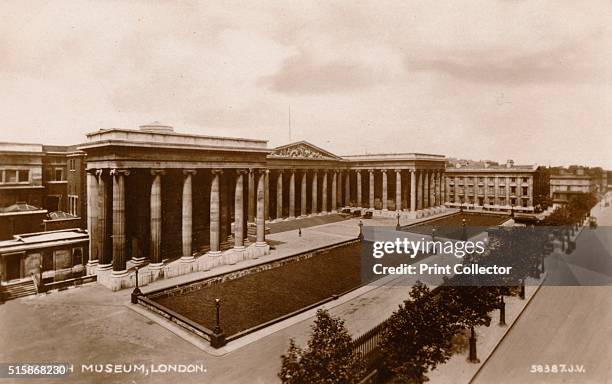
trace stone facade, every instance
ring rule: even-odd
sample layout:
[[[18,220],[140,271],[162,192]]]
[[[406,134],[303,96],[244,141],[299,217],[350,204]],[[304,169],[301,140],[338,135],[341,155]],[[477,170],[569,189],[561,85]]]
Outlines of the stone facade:
[[[98,281],[112,289],[120,289],[134,285],[133,267],[138,266],[146,281],[212,268],[221,264],[232,264],[241,260],[260,257],[269,253],[269,245],[265,242],[266,222],[284,220],[345,210],[370,210],[376,215],[409,215],[419,217],[441,211],[446,158],[439,155],[410,154],[350,156],[340,157],[304,141],[270,149],[263,140],[176,134],[171,127],[154,122],[137,130],[119,129],[100,130],[87,135],[88,141],[79,148],[87,154],[88,227],[90,238],[88,273],[98,273]]]

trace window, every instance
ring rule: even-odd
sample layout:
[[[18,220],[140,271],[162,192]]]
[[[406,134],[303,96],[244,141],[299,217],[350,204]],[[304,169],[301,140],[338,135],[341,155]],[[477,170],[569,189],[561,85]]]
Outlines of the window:
[[[79,216],[78,209],[78,196],[76,195],[69,195],[68,197],[69,211],[70,214],[75,216]]]
[[[71,171],[75,171],[75,159],[69,159],[69,163],[68,161],[69,166],[69,170]]]
[[[522,187],[522,195],[527,196],[528,194],[528,187]]]
[[[528,178],[527,177],[523,177],[522,181],[525,183],[529,182],[528,181]]]
[[[512,177],[511,180],[512,183],[516,182],[516,178],[514,177]]]
[[[513,186],[511,188],[511,194],[514,195],[516,194],[516,188],[517,187]]]
[[[4,181],[6,183],[13,183],[17,182],[17,171],[15,170],[5,170]]]
[[[21,182],[29,182],[29,170],[19,170],[18,173],[18,181]]]
[[[54,180],[57,181],[63,181],[63,169],[61,168],[55,168],[55,176]]]

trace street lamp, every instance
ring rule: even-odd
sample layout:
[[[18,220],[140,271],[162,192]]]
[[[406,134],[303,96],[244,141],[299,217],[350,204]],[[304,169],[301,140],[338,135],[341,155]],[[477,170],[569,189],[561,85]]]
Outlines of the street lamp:
[[[221,328],[220,323],[220,299],[216,297],[215,301],[216,319],[216,324],[213,330],[213,334],[210,337],[210,343],[213,348],[220,348],[226,344],[225,336]]]
[[[363,240],[363,223],[361,219],[359,221],[359,237],[358,235],[359,240]]]
[[[400,214],[401,213],[397,212],[396,217],[397,221],[396,226],[396,230],[399,230],[400,228]]]
[[[138,302],[138,296],[142,295],[142,293],[140,289],[139,288],[139,278],[138,280],[139,272],[139,268],[135,266],[135,277],[136,281],[135,288],[131,294],[131,303],[133,304],[137,304]]]

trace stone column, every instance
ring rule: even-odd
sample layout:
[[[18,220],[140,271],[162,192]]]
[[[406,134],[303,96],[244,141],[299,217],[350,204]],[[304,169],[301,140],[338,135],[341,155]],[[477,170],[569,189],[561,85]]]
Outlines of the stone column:
[[[116,276],[122,276],[127,274],[125,248],[126,243],[125,226],[125,176],[129,175],[129,170],[122,170],[114,169],[110,171],[113,178],[113,259],[113,274]]]
[[[249,169],[248,178],[248,200],[247,204],[248,208],[247,217],[247,221],[252,224],[255,220],[255,185],[254,181],[255,175],[253,169]]]
[[[266,246],[265,237],[265,218],[264,214],[265,210],[264,208],[265,200],[265,191],[264,186],[265,170],[262,170],[258,178],[257,185],[257,199],[256,222],[256,246],[261,247]]]
[[[244,248],[244,208],[243,199],[244,195],[243,184],[243,175],[247,172],[244,170],[237,170],[236,173],[235,200],[234,198],[235,213],[234,216],[235,217],[234,224],[234,249],[240,250]]]
[[[184,262],[189,262],[194,260],[192,253],[192,228],[193,224],[192,213],[192,176],[197,172],[194,170],[183,170],[184,177],[183,184],[182,209],[182,253],[183,255],[181,259]]]
[[[300,216],[304,218],[307,214],[307,171],[303,169],[301,177],[301,193]]]
[[[318,210],[318,172],[315,170],[313,173],[312,181],[311,194],[311,213],[313,214],[317,214]]]
[[[375,198],[374,196],[375,192],[374,185],[374,171],[375,170],[372,169],[368,170],[369,174],[369,207],[370,209],[374,209],[374,202]]]
[[[331,186],[332,191],[332,195],[331,208],[332,212],[336,212],[337,210],[337,171],[335,170],[333,171],[332,172],[332,188]]]
[[[444,171],[441,171],[441,197],[442,195],[441,205],[443,205],[443,207],[448,200],[447,191],[447,182]]]
[[[343,197],[342,190],[342,176],[343,176],[341,171],[336,171],[336,187],[337,191],[336,200],[336,207],[338,211],[342,206],[342,200],[343,202],[342,195]]]
[[[151,170],[151,174],[153,178],[150,193],[150,253],[150,266],[154,267],[161,267],[162,263],[161,248],[162,226],[162,211],[161,188],[161,177],[165,172],[162,170]]]
[[[276,196],[277,200],[276,211],[276,219],[278,220],[282,218],[283,216],[283,170],[278,170],[277,185],[277,192]]]
[[[423,171],[419,169],[418,173],[417,190],[417,210],[422,210],[423,208]]]
[[[426,209],[430,207],[430,202],[431,198],[430,191],[429,183],[430,177],[430,172],[428,169],[423,175],[423,189],[424,187],[423,196],[423,209]]]
[[[222,170],[212,170],[212,175],[210,199],[210,249],[209,253],[215,256],[220,255],[220,182],[220,177],[222,173]]]
[[[99,232],[97,227],[98,225],[98,202],[96,198],[98,195],[98,182],[96,174],[96,170],[87,170],[87,220],[89,239],[89,259],[87,263],[87,268],[96,268],[98,264],[98,245],[99,241],[98,236]]]
[[[415,213],[416,209],[416,195],[417,191],[416,186],[417,188],[416,170],[411,169],[410,172],[411,181],[410,182],[410,211]]]
[[[402,190],[401,169],[397,169],[395,170],[396,174],[396,195],[395,193],[396,208],[397,212],[402,210],[402,194],[401,196]]]
[[[264,175],[264,217],[267,222],[270,218],[269,209],[269,176],[270,172],[269,170],[265,170]]]
[[[321,209],[322,213],[327,213],[328,209],[327,204],[328,188],[327,190],[328,175],[328,171],[324,171],[323,173],[322,186],[322,202]]]
[[[351,190],[350,185],[350,171],[348,170],[346,171],[345,180],[345,206],[349,207],[350,205],[351,194],[350,191]]]
[[[112,258],[108,256],[107,241],[108,237],[107,224],[107,212],[108,196],[105,179],[104,178],[103,170],[99,169],[96,173],[98,177],[98,218],[97,233],[98,242],[97,240],[98,258],[99,262],[98,266],[98,270],[108,270],[112,268]]]
[[[430,191],[429,198],[429,206],[430,208],[435,206],[435,197],[436,199],[435,192],[436,190],[435,171],[431,171],[429,177],[429,193]]]
[[[362,208],[362,189],[361,172],[360,170],[356,170],[356,179],[357,199],[357,206],[358,208]]]
[[[387,204],[387,197],[388,199],[387,192],[387,172],[386,168],[381,170],[382,174],[382,208],[383,212],[388,210]]]
[[[289,218],[295,218],[295,170],[292,169],[290,174],[289,187]]]

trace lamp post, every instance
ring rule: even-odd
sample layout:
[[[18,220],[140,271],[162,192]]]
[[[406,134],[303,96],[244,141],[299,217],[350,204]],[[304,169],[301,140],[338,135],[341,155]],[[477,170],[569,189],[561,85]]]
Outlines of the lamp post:
[[[399,230],[400,228],[400,214],[401,213],[397,212],[396,217],[397,221],[396,224],[396,230]]]
[[[504,296],[502,293],[501,297],[500,306],[500,315],[499,324],[500,326],[504,326],[506,325],[505,318],[505,305]]]
[[[220,348],[226,344],[225,336],[221,328],[220,323],[220,299],[216,297],[215,301],[216,321],[215,326],[213,330],[213,334],[210,337],[210,343],[213,348]]]
[[[524,300],[525,298],[525,278],[522,278],[521,281],[520,293],[519,296],[521,300]]]
[[[363,240],[363,223],[361,219],[359,221],[359,237],[358,235],[359,240]]]
[[[469,341],[469,359],[468,357],[469,362],[476,363],[480,363],[480,361],[477,357],[476,342],[476,337],[473,325],[471,328],[471,333]]]
[[[466,220],[464,217],[462,220],[462,239],[463,241],[467,241],[467,233],[466,224]]]
[[[131,296],[131,303],[133,304],[137,304],[138,302],[138,296],[142,295],[142,293],[140,289],[139,288],[139,278],[138,280],[139,274],[139,268],[135,266],[135,278],[136,282],[135,289],[132,291]]]

